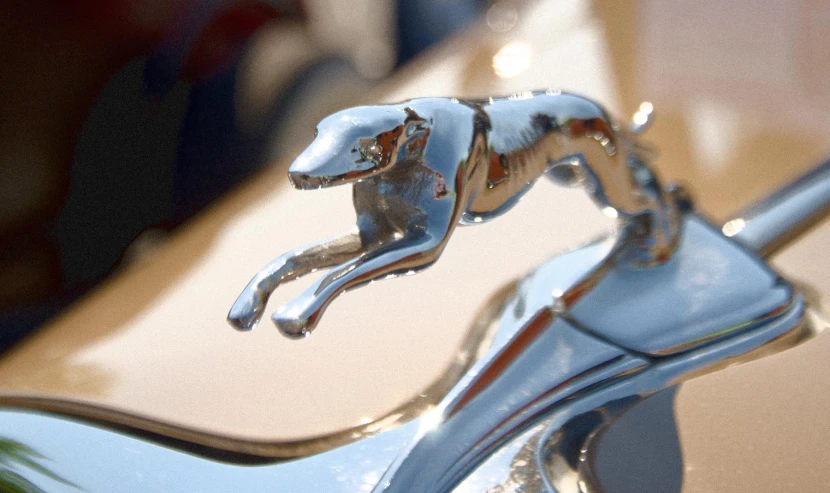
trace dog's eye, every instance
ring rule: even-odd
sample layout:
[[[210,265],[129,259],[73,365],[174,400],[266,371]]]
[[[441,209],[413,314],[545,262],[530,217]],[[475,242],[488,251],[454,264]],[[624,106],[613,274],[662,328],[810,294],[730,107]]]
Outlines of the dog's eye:
[[[316,128],[314,130],[314,138],[316,138],[318,136],[319,130],[320,129]]]
[[[360,151],[363,157],[375,163],[379,163],[382,158],[383,149],[374,138],[363,138],[359,140],[359,145]]]

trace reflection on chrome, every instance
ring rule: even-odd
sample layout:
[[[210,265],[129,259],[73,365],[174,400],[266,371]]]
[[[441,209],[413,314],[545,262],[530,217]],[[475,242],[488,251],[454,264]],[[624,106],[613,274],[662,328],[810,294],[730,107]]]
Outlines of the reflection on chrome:
[[[738,218],[730,220],[723,225],[722,230],[723,234],[728,237],[732,237],[736,235],[742,231],[746,224],[745,220],[741,218]]]
[[[649,127],[653,120],[654,106],[649,102],[643,102],[639,107],[637,112],[633,115],[632,120],[631,129],[632,133],[638,134],[644,132]]]

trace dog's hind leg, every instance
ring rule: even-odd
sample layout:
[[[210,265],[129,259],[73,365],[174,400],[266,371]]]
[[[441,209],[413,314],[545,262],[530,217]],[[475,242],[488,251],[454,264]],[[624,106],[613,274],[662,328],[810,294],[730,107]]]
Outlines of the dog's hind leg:
[[[298,278],[315,270],[341,264],[357,257],[364,249],[359,233],[350,233],[332,239],[308,245],[300,249],[289,252],[273,260],[252,279],[234,303],[228,315],[228,321],[238,330],[250,330],[256,325],[262,316],[271,293],[281,284]]]
[[[440,240],[429,235],[423,235],[416,238],[404,237],[393,242],[384,244],[339,267],[311,286],[302,294],[277,310],[272,317],[273,322],[284,335],[294,338],[304,337],[313,330],[325,310],[332,300],[345,291],[388,276],[420,270],[429,266],[437,259],[443,246]]]

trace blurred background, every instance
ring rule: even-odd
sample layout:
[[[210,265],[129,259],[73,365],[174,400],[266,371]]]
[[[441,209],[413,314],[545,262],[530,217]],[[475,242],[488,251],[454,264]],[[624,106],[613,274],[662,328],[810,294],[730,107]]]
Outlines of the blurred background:
[[[473,22],[492,6],[485,0],[131,0],[10,1],[0,9],[0,255],[0,350],[7,347],[119,268],[151,252],[169,233],[217,198],[265,167],[288,164],[291,153],[310,140],[313,127],[326,114],[361,102],[379,82],[427,48]]]
[[[349,105],[429,95],[482,96],[553,86],[596,97],[621,119],[633,114],[644,100],[655,103],[657,119],[647,138],[660,148],[659,170],[664,179],[690,183],[697,192],[699,206],[717,222],[830,154],[830,88],[826,68],[830,55],[830,1],[794,0],[767,2],[698,0],[681,5],[657,0],[165,0],[9,0],[0,9],[0,352],[111,274],[148,255],[177,228],[222,196],[264,170],[282,167],[311,139],[313,126],[325,115]]]

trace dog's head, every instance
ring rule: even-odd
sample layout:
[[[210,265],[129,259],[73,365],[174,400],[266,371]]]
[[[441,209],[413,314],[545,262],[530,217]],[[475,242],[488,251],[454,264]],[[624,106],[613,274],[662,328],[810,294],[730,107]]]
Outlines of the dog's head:
[[[398,106],[375,106],[350,108],[331,115],[320,122],[317,128],[314,141],[298,156],[289,169],[289,178],[293,186],[300,189],[312,189],[359,181],[388,170],[398,162],[407,159],[417,159],[423,151],[429,131],[427,122],[408,107]]]

